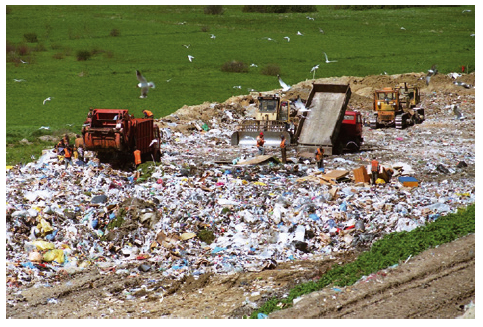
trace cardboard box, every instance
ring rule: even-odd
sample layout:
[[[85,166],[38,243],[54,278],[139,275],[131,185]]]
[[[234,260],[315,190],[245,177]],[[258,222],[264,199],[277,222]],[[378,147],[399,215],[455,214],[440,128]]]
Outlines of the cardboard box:
[[[356,169],[353,170],[354,178],[355,182],[358,183],[369,183],[370,181],[370,177],[367,172],[367,170],[365,166],[361,166],[360,168]]]

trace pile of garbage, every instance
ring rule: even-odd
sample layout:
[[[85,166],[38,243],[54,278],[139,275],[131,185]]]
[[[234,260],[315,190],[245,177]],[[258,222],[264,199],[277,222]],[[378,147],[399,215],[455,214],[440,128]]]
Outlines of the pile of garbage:
[[[86,163],[78,161],[66,168],[60,164],[53,150],[46,150],[39,159],[26,165],[10,167],[6,173],[6,240],[7,286],[14,287],[38,283],[61,274],[72,274],[93,266],[127,275],[157,270],[165,277],[180,278],[186,275],[198,276],[207,273],[229,273],[273,269],[281,262],[293,260],[311,260],[370,244],[387,233],[411,230],[475,202],[475,131],[474,94],[454,99],[465,117],[456,119],[453,111],[447,109],[449,95],[434,93],[425,99],[426,121],[405,130],[388,129],[374,130],[364,127],[364,137],[370,151],[326,157],[324,171],[317,170],[314,158],[299,156],[295,148],[288,149],[288,164],[281,164],[279,148],[267,149],[265,157],[257,157],[256,148],[231,147],[230,137],[236,125],[251,108],[249,103],[227,101],[223,104],[207,105],[199,110],[213,110],[210,118],[185,120],[175,113],[158,121],[163,133],[161,162],[142,164],[137,172],[116,170],[92,157]],[[393,175],[382,182],[374,185],[357,178],[355,171],[366,168],[374,155]],[[416,179],[416,185],[404,184],[404,176]]]

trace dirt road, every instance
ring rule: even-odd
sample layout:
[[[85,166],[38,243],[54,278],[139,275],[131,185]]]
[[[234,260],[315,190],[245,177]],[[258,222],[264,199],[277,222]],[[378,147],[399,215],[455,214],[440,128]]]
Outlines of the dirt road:
[[[163,277],[160,272],[142,272],[134,267],[93,268],[38,287],[33,287],[7,295],[6,317],[19,319],[34,318],[68,319],[91,318],[148,318],[152,319],[169,318],[241,318],[251,313],[256,305],[273,296],[281,297],[297,283],[319,278],[332,265],[355,260],[356,254],[352,253],[317,261],[299,261],[259,272],[237,273],[230,275],[201,275],[197,280],[192,276],[178,281]],[[404,263],[373,275],[352,286],[344,288],[331,287],[305,296],[292,307],[269,314],[269,319],[322,318],[454,318],[463,314],[465,305],[475,300],[475,235],[469,235],[453,242],[428,250]]]

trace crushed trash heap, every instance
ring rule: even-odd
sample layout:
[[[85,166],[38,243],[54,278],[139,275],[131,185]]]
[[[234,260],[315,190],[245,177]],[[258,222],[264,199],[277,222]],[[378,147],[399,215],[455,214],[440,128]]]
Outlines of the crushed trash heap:
[[[6,170],[6,242],[7,284],[11,287],[38,283],[62,273],[72,274],[92,266],[126,275],[158,270],[163,276],[177,278],[208,273],[231,273],[275,268],[282,261],[319,259],[336,252],[350,251],[359,246],[367,246],[387,233],[412,230],[475,201],[475,96],[469,95],[449,99],[447,94],[434,92],[425,98],[426,121],[403,130],[391,129],[372,130],[364,126],[365,152],[326,157],[324,172],[317,169],[313,156],[297,154],[296,148],[288,148],[286,165],[281,164],[279,148],[267,148],[265,156],[258,157],[256,148],[230,146],[230,136],[238,122],[250,111],[251,105],[247,99],[231,99],[222,104],[207,104],[186,108],[157,121],[163,135],[161,163],[146,162],[139,167],[139,172],[118,170],[92,157],[87,164],[61,165],[52,150],[46,150],[39,159],[23,166],[15,166]],[[370,174],[370,162],[374,156],[391,175],[372,186],[365,177],[364,169]],[[461,115],[455,118],[453,101],[457,101]]]

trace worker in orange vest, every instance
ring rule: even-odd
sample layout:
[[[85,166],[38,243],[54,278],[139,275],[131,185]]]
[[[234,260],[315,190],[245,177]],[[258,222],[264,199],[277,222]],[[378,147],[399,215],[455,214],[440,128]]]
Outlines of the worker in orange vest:
[[[65,168],[67,168],[69,163],[71,162],[72,157],[73,153],[72,149],[70,145],[67,145],[65,149],[64,150],[64,158]]]
[[[136,167],[137,168],[140,163],[141,165],[141,151],[136,148],[134,152],[134,160]]]
[[[324,164],[323,160],[324,150],[321,145],[316,150],[315,154],[315,158],[317,163],[317,168],[319,169],[324,168]]]
[[[380,167],[379,168],[379,163],[376,159],[376,157],[373,157],[373,159],[371,162],[371,168],[372,178],[372,182],[373,186],[375,184],[377,179],[378,179],[378,175]]]
[[[147,110],[143,110],[142,112],[143,112],[145,118],[153,118],[153,113],[151,111]]]
[[[284,135],[281,135],[281,141],[280,145],[282,158],[282,163],[285,164],[286,164],[286,140]]]
[[[263,132],[260,132],[259,136],[257,136],[257,142],[258,154],[260,155],[264,155],[265,151],[264,150],[264,142],[265,144],[264,136]]]

